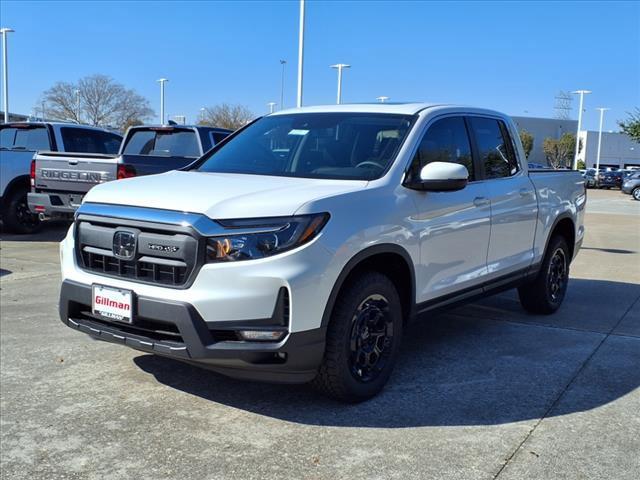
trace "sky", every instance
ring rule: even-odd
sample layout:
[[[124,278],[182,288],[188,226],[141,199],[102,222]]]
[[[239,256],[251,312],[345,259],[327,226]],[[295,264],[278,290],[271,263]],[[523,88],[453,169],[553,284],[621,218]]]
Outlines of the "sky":
[[[513,115],[554,117],[555,96],[560,92],[586,88],[594,92],[585,98],[584,126],[592,131],[598,129],[598,107],[610,107],[605,117],[605,130],[618,130],[616,122],[640,104],[640,2],[487,2],[306,1],[306,21],[303,105],[335,103],[338,74],[328,66],[339,62],[352,65],[343,78],[343,103],[375,101],[377,96],[388,96],[393,101],[421,101],[462,104],[491,108]],[[286,59],[285,107],[296,106],[299,1],[224,2],[204,1],[69,1],[0,1],[0,23],[15,30],[9,37],[10,112],[30,114],[44,91],[58,81],[75,82],[81,77],[97,73],[106,74],[149,99],[156,114],[160,114],[158,78],[166,77],[166,116],[186,115],[188,122],[196,122],[201,107],[222,103],[243,104],[258,115],[268,112],[267,102],[280,102],[281,59]],[[573,101],[572,118],[577,118],[578,100]]]

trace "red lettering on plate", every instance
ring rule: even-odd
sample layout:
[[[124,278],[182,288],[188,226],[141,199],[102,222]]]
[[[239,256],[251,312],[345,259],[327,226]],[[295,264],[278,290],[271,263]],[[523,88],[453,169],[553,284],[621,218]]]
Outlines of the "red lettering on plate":
[[[115,308],[126,310],[130,310],[130,305],[125,303],[115,301],[105,297],[99,296],[101,295],[96,295],[95,302],[99,305],[103,305]]]

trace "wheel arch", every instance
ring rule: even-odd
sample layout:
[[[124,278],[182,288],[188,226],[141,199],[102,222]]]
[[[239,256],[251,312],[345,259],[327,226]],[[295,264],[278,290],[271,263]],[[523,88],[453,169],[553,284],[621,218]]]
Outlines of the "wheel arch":
[[[576,236],[576,231],[574,219],[569,212],[565,212],[557,217],[546,240],[544,254],[546,254],[549,243],[552,237],[557,234],[561,235],[566,241],[568,245],[570,256],[569,254],[570,259],[573,259],[575,254]]]
[[[359,252],[349,260],[340,273],[332,289],[325,307],[322,319],[322,327],[327,327],[338,296],[344,287],[359,274],[365,271],[377,271],[389,277],[394,283],[400,295],[405,322],[413,316],[415,308],[415,272],[411,256],[404,248],[394,244],[379,244],[367,248]]]

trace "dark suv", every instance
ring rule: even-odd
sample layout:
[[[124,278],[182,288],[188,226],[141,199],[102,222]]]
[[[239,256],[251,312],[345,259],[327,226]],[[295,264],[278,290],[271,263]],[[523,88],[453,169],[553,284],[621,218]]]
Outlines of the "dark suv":
[[[622,172],[616,171],[608,171],[604,172],[601,172],[598,177],[597,186],[599,188],[604,188],[608,189],[613,188],[621,188],[623,176]]]

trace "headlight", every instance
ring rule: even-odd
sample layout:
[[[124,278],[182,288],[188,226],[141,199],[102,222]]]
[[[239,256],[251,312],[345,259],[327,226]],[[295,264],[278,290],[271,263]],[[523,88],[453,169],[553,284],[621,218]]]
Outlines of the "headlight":
[[[319,233],[329,219],[329,213],[260,219],[240,220],[227,220],[218,222],[230,231],[228,235],[208,238],[206,252],[208,262],[221,262],[247,260],[263,258],[290,250],[310,241]],[[251,230],[253,233],[242,233],[242,230]],[[240,231],[236,234],[232,233],[234,229]]]

